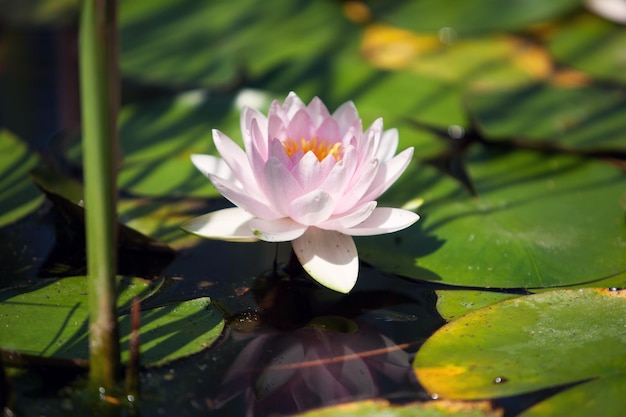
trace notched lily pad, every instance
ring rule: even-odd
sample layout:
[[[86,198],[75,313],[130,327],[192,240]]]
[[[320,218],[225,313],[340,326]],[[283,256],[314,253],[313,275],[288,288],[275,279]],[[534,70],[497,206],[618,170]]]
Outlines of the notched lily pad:
[[[597,378],[601,379],[626,374],[623,350],[626,346],[626,290],[591,289],[559,290],[508,300],[468,313],[438,330],[419,350],[413,363],[418,379],[429,392],[443,398],[464,400],[510,396]]]
[[[11,350],[42,357],[72,359],[88,359],[87,333],[88,329],[88,283],[86,277],[72,277],[50,282],[46,282],[27,289],[13,289],[0,292],[0,318],[4,328],[0,335],[0,349]],[[223,318],[207,297],[182,302],[159,306],[142,311],[140,332],[142,365],[156,365],[198,352],[210,346],[220,335],[224,326]],[[155,291],[155,285],[142,280],[122,278],[120,282],[119,306],[127,310],[129,301],[134,297],[147,298]],[[127,342],[130,332],[129,316],[124,314],[120,319],[120,335],[123,361],[128,358]]]
[[[337,405],[314,410],[296,415],[299,417],[331,417],[339,415],[346,417],[360,417],[373,416],[398,417],[443,417],[448,416],[471,417],[498,417],[503,415],[502,410],[494,408],[488,401],[478,402],[437,401],[422,403],[412,403],[400,406],[395,406],[384,400],[365,400],[367,401],[354,402]]]

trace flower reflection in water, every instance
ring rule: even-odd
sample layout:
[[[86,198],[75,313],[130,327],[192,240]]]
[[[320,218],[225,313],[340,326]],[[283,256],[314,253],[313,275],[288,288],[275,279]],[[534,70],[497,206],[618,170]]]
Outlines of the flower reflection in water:
[[[212,401],[213,408],[220,408],[230,401],[238,399],[241,393],[245,397],[247,416],[288,415],[314,408],[342,402],[381,396],[386,391],[413,384],[413,374],[408,353],[390,339],[368,324],[338,316],[321,316],[312,320],[308,325],[291,332],[271,330],[255,337],[240,353],[224,377],[219,394]]]

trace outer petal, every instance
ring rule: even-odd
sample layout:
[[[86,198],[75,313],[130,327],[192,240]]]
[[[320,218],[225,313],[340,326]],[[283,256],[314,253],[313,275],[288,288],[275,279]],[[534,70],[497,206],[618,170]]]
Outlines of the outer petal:
[[[419,220],[419,215],[413,212],[406,210],[394,208],[376,208],[366,220],[359,224],[353,227],[344,229],[337,229],[342,233],[347,235],[358,236],[376,235],[395,232],[408,227]]]
[[[398,134],[398,130],[396,128],[392,128],[383,132],[379,148],[375,156],[379,161],[383,162],[388,160],[392,158],[396,152],[399,140]]]
[[[212,212],[192,219],[184,223],[180,227],[184,230],[202,237],[221,240],[237,242],[252,242],[260,240],[254,236],[250,228],[249,223],[253,216],[240,208],[235,207]]]
[[[213,140],[216,147],[222,157],[231,169],[239,181],[245,189],[257,189],[258,187],[253,172],[246,154],[241,148],[228,137],[218,130],[213,130]]]
[[[301,236],[306,231],[307,226],[298,223],[289,218],[283,218],[272,220],[267,220],[255,218],[250,221],[250,225],[253,234],[260,239],[269,242],[278,242],[291,241]]]
[[[218,191],[226,198],[234,204],[257,217],[268,219],[274,219],[284,217],[272,206],[266,202],[266,201],[251,195],[249,190],[245,190],[237,185],[215,176],[209,176],[210,179]]]
[[[356,246],[352,237],[333,231],[326,231],[311,226],[302,236],[292,242],[294,251],[306,272],[321,284],[333,290],[343,293],[348,293],[354,286],[358,276],[359,264]]]
[[[192,154],[191,157],[192,162],[198,170],[208,177],[212,175],[229,181],[238,181],[230,168],[223,159],[211,155],[197,154]]]
[[[361,199],[361,201],[368,201],[375,200],[393,184],[409,165],[412,157],[414,148],[411,147],[406,149],[402,152],[390,160],[380,165],[377,173],[368,190]]]

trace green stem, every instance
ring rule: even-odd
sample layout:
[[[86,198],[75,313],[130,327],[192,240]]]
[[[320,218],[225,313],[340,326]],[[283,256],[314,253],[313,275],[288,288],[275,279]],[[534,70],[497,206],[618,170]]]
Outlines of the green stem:
[[[116,12],[116,0],[82,0],[80,20],[80,67],[84,178],[85,186],[85,208],[88,272],[90,283],[90,329],[89,336],[90,358],[90,383],[109,390],[113,388],[120,369],[120,355],[116,300],[116,170],[115,164],[117,153],[117,114],[119,98],[118,52]]]

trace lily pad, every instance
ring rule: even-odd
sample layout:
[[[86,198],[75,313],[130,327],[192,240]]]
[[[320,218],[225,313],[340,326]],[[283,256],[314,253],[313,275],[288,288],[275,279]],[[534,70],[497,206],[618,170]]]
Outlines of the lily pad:
[[[353,25],[341,16],[338,6],[328,1],[300,1],[296,3],[286,0],[279,0],[264,6],[253,0],[237,2],[237,8],[227,3],[166,0],[148,1],[122,2],[120,6],[121,46],[121,69],[123,74],[147,82],[183,86],[221,86],[237,82],[244,74],[255,76],[271,74],[277,77],[301,76],[322,57],[336,48],[338,39],[342,39]]]
[[[444,319],[451,321],[467,313],[504,300],[519,297],[519,294],[506,293],[493,291],[465,290],[437,290],[437,310]]]
[[[447,399],[470,399],[493,398],[515,395],[587,380],[593,378],[605,378],[623,376],[626,372],[623,353],[626,346],[626,290],[582,289],[578,290],[559,290],[504,301],[467,314],[439,329],[419,350],[414,361],[415,372],[423,386],[431,393]]]
[[[6,130],[0,130],[0,205],[2,209],[0,213],[0,227],[11,223],[31,212],[42,202],[43,196],[29,178],[28,172],[37,165],[38,159],[34,153],[30,152],[27,146],[14,135]]]
[[[88,357],[87,331],[88,327],[88,283],[86,277],[72,277],[52,282],[47,281],[37,286],[26,289],[13,289],[0,292],[0,316],[4,327],[0,337],[0,348],[38,356],[71,359]],[[176,359],[202,350],[211,345],[220,335],[224,325],[223,319],[207,297],[153,308],[141,312],[141,360],[144,365],[153,365]],[[120,282],[119,306],[127,311],[132,297],[146,298],[155,291],[154,286],[142,280],[123,278]],[[120,332],[123,361],[127,359],[128,352],[124,342],[128,340],[130,332],[129,317],[123,314],[120,318]]]
[[[562,26],[549,41],[548,46],[557,60],[561,63],[586,72],[598,79],[616,82],[622,84],[626,83],[626,61],[622,53],[626,48],[626,32],[622,25],[615,24],[596,16],[586,14]]]
[[[623,134],[626,129],[626,119],[622,116],[626,110],[626,100],[620,92],[592,86],[575,88],[561,88],[554,86],[537,84],[525,88],[486,94],[472,94],[466,100],[469,110],[475,115],[477,124],[487,139],[497,141],[513,140],[556,145],[564,149],[592,151],[626,151],[626,144]]]
[[[423,219],[409,229],[390,235],[360,238],[357,245],[362,258],[378,268],[409,277],[455,285],[503,288],[533,288],[569,285],[596,280],[626,271],[624,206],[620,202],[623,198],[626,182],[625,172],[605,162],[583,159],[569,155],[548,155],[530,151],[493,151],[478,146],[467,156],[467,167],[478,197],[474,197],[459,183],[427,166],[411,167],[381,200],[380,205],[401,205],[417,197],[424,198],[424,205],[418,210]]]
[[[626,389],[626,374],[612,377],[603,378],[587,382],[576,386],[538,403],[519,415],[519,417],[536,417],[562,415],[566,415],[570,417],[584,417],[595,415],[606,417],[621,417],[626,406],[626,399],[623,394]]]
[[[497,0],[475,0],[470,2],[462,0],[450,0],[443,2],[435,0],[384,2],[377,2],[369,0],[364,3],[371,5],[375,16],[380,20],[403,27],[415,30],[436,32],[443,28],[451,28],[462,35],[498,30],[509,31],[522,28],[533,23],[538,23],[568,13],[580,5],[580,0],[556,0],[548,2],[540,0],[520,0],[505,2]]]
[[[368,400],[337,405],[315,410],[296,415],[299,417],[331,417],[339,415],[346,417],[361,417],[372,416],[397,417],[443,417],[447,416],[470,417],[493,417],[502,416],[502,410],[494,409],[489,402],[465,402],[443,401],[420,403],[413,403],[400,406],[392,406],[387,401],[379,400]]]

